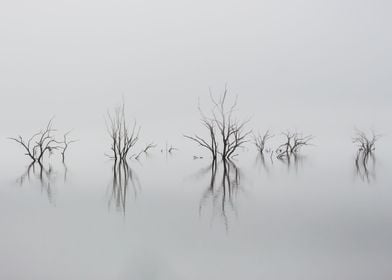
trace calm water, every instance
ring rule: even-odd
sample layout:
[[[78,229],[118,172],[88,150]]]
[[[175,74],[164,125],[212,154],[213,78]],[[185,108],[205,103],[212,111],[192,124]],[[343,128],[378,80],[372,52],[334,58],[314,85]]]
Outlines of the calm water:
[[[219,163],[213,168],[207,158],[193,160],[193,155],[182,149],[169,156],[157,149],[152,151],[149,157],[144,157],[139,161],[129,161],[128,179],[126,183],[123,169],[113,172],[113,163],[92,149],[86,152],[83,141],[70,150],[67,165],[63,166],[57,158],[52,158],[41,175],[39,168],[30,170],[30,179],[27,174],[27,162],[21,155],[10,162],[6,157],[1,159],[0,212],[0,264],[0,279],[231,279],[388,279],[392,274],[392,194],[391,157],[386,140],[379,146],[375,163],[369,166],[369,176],[355,169],[353,148],[349,141],[338,148],[319,145],[308,148],[298,160],[290,163],[258,157],[253,149],[245,150],[241,156],[230,164]],[[10,150],[6,156],[21,150],[9,144]]]

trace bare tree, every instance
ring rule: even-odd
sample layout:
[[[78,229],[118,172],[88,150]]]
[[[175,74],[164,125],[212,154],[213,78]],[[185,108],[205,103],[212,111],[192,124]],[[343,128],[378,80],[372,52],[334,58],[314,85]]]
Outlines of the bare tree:
[[[278,160],[279,159],[288,158],[292,155],[297,155],[298,152],[305,146],[310,145],[310,141],[314,138],[312,135],[308,135],[304,136],[300,133],[287,131],[281,134],[285,136],[285,142],[278,147],[275,152],[276,152]]]
[[[192,140],[200,145],[210,151],[213,159],[216,159],[218,154],[224,159],[229,159],[237,155],[236,151],[248,141],[247,139],[251,131],[246,129],[246,125],[249,121],[239,121],[234,115],[237,105],[237,97],[231,104],[228,100],[228,89],[226,87],[222,95],[217,99],[213,97],[212,93],[210,91],[210,99],[212,106],[210,116],[206,116],[201,109],[199,104],[199,111],[202,117],[201,121],[204,127],[207,128],[209,136],[207,137],[202,137],[197,135],[193,136],[189,136],[185,135],[185,137]]]
[[[261,135],[259,132],[258,135],[256,135],[254,133],[253,137],[254,143],[256,147],[260,154],[263,154],[264,152],[265,146],[267,141],[273,137],[270,133],[268,129],[264,134],[265,135]]]
[[[107,112],[107,129],[112,141],[111,149],[112,151],[112,157],[115,161],[119,160],[122,161],[126,161],[128,153],[135,145],[139,139],[140,127],[135,120],[131,129],[129,129],[126,118],[125,111],[125,106],[124,101],[121,106],[116,108],[113,113]]]
[[[377,135],[372,131],[370,136],[366,135],[366,133],[362,131],[357,129],[356,134],[353,138],[353,143],[357,144],[358,148],[358,151],[368,156],[375,151],[375,145],[381,136],[382,135]]]
[[[366,179],[369,183],[371,175],[375,178],[375,157],[374,153],[375,149],[375,145],[381,136],[376,134],[372,131],[370,135],[368,135],[362,131],[357,129],[354,137],[353,138],[353,143],[357,145],[358,150],[355,159],[355,167],[358,175],[364,180]],[[373,171],[369,173],[369,159],[371,159],[370,165],[373,167]]]
[[[70,144],[77,142],[79,140],[71,140],[67,139],[68,136],[71,131],[69,131],[63,135],[63,141],[60,143],[64,146],[61,147],[61,151],[62,161],[64,164],[65,160],[65,154]]]
[[[37,162],[40,164],[42,164],[44,157],[46,153],[52,154],[54,150],[57,150],[61,148],[60,143],[55,138],[53,134],[56,130],[52,128],[52,118],[45,128],[34,134],[29,138],[25,141],[20,135],[16,138],[8,138],[14,141],[21,145],[24,149],[27,156],[31,159],[33,163]]]

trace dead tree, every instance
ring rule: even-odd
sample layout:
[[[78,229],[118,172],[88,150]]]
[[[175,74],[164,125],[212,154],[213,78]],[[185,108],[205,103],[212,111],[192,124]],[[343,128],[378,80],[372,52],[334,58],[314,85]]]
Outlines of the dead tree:
[[[117,161],[126,161],[128,153],[135,145],[139,139],[140,127],[135,120],[131,129],[129,129],[126,118],[125,111],[125,105],[123,102],[120,107],[116,107],[113,113],[107,112],[107,129],[112,141],[111,147],[112,153],[110,157]]]
[[[52,128],[52,118],[48,123],[46,127],[42,130],[36,133],[28,139],[24,140],[20,135],[16,138],[8,138],[20,144],[25,150],[25,155],[31,159],[33,163],[37,162],[42,165],[43,159],[44,159],[44,155],[48,153],[52,154],[54,150],[57,150],[61,148],[61,143],[56,140],[53,134],[56,130]]]
[[[310,145],[310,141],[314,138],[312,135],[303,136],[301,133],[287,131],[281,134],[285,136],[285,142],[279,146],[276,150],[277,158],[280,159],[284,159],[284,158],[288,159],[293,155],[297,155],[300,150],[305,146]]]
[[[273,135],[270,135],[270,133],[268,129],[264,134],[265,135],[261,135],[260,133],[257,135],[254,134],[253,137],[254,143],[259,153],[262,154],[264,153],[265,145],[267,141],[273,137]]]
[[[192,140],[200,145],[210,151],[213,159],[216,159],[218,154],[224,159],[229,159],[237,155],[236,151],[248,141],[248,137],[251,131],[246,129],[246,125],[248,121],[239,121],[234,115],[237,105],[237,98],[231,103],[228,102],[228,90],[226,87],[223,93],[218,99],[213,97],[212,93],[210,93],[210,100],[212,104],[211,112],[209,116],[206,116],[201,109],[199,104],[199,111],[203,119],[201,119],[203,126],[207,128],[209,137],[203,137],[197,135],[193,136],[190,136],[185,135],[185,137]]]
[[[61,147],[61,151],[62,161],[64,164],[65,160],[65,154],[70,144],[77,142],[79,140],[71,140],[67,139],[68,136],[71,131],[69,131],[63,135],[63,141],[60,143],[64,146]]]
[[[356,130],[356,134],[353,138],[353,143],[357,145],[358,150],[355,159],[355,166],[357,173],[363,180],[365,179],[370,183],[370,175],[368,164],[369,166],[369,159],[372,159],[371,164],[373,164],[373,170],[375,166],[375,157],[374,153],[375,149],[375,145],[378,140],[382,135],[376,135],[372,130],[371,135],[367,135],[364,131]]]
[[[353,138],[353,143],[358,145],[358,152],[360,152],[368,156],[375,151],[375,144],[377,140],[381,137],[381,135],[377,135],[372,131],[370,136],[366,135],[367,134],[362,131],[358,130],[356,130],[356,134]]]

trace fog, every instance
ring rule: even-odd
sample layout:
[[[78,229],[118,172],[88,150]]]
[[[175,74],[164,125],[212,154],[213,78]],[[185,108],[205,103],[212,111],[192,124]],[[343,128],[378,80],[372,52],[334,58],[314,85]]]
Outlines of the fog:
[[[392,150],[389,144],[392,131],[391,124],[392,87],[390,76],[392,70],[391,1],[298,1],[89,1],[15,1],[0,3],[0,249],[0,279],[332,279],[390,279],[391,271],[391,175]],[[258,156],[250,141],[233,164],[242,178],[229,202],[221,197],[219,181],[225,178],[220,164],[217,173],[217,192],[210,196],[209,189],[212,173],[208,153],[182,135],[203,132],[197,102],[207,111],[210,105],[210,92],[218,97],[227,86],[231,99],[238,95],[238,118],[249,119],[247,128],[263,132],[269,128],[275,136],[270,145],[273,149],[281,143],[281,132],[289,129],[313,135],[312,145],[306,148],[298,161],[289,164],[266,155],[264,162]],[[120,199],[115,194],[113,164],[104,153],[110,153],[110,139],[105,126],[108,111],[121,104],[124,99],[129,122],[135,119],[141,127],[140,141],[132,152],[138,152],[150,141],[158,145],[149,156],[143,154],[140,161],[128,160],[135,180],[129,183],[127,194]],[[45,184],[36,169],[26,176],[29,162],[21,147],[6,137],[29,136],[41,129],[52,117],[59,136],[72,128],[72,138],[80,140],[70,147],[64,166],[56,153],[44,163],[50,176]],[[382,134],[367,178],[355,167],[354,160],[357,149],[352,140],[355,128]],[[178,148],[174,154],[165,153],[165,144]]]

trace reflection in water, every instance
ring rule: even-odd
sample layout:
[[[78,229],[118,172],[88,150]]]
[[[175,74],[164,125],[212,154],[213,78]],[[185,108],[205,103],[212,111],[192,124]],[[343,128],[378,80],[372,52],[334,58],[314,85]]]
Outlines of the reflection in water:
[[[286,166],[287,170],[288,171],[293,170],[298,173],[299,168],[302,166],[306,159],[306,156],[303,155],[298,153],[288,154],[289,155],[283,157],[275,156],[274,157],[275,152],[270,150],[269,154],[259,153],[258,154],[255,160],[254,165],[257,166],[261,166],[267,174],[271,172],[271,168],[274,164],[276,160],[285,166]]]
[[[264,154],[265,153],[258,153],[257,157],[256,158],[254,164],[256,166],[261,166],[264,170],[266,173],[270,173],[270,166],[273,165],[272,151],[269,156],[266,157]]]
[[[125,216],[127,195],[129,184],[132,188],[133,194],[136,200],[136,198],[141,189],[139,180],[135,172],[129,166],[126,160],[117,160],[119,161],[114,161],[113,168],[112,167],[113,174],[111,186],[111,195],[109,201],[109,207],[114,206],[116,210],[121,211]]]
[[[231,160],[223,160],[218,163],[215,159],[208,167],[202,170],[202,173],[210,172],[210,178],[208,187],[205,191],[201,199],[199,207],[199,215],[209,200],[210,201],[214,217],[217,211],[219,214],[223,220],[227,232],[229,229],[229,211],[236,213],[236,198],[240,189],[240,180],[241,174],[239,169]]]
[[[375,168],[376,162],[376,158],[373,152],[366,153],[365,151],[361,150],[359,150],[355,158],[355,167],[356,175],[363,181],[370,183],[371,181],[376,179],[376,172]]]
[[[42,164],[38,162],[34,163],[31,163],[27,168],[25,172],[19,177],[17,181],[21,186],[25,183],[26,179],[27,179],[28,183],[35,179],[39,181],[41,188],[42,191],[46,193],[49,201],[51,204],[53,201],[53,191],[52,189],[54,181],[54,177],[53,175],[54,173],[51,165],[50,164],[48,168],[45,168],[43,164]]]
[[[306,158],[304,155],[300,154],[291,154],[291,155],[284,157],[278,157],[277,159],[282,163],[286,165],[287,169],[287,171],[294,170],[296,171],[294,172],[298,172],[299,169],[303,164]]]

